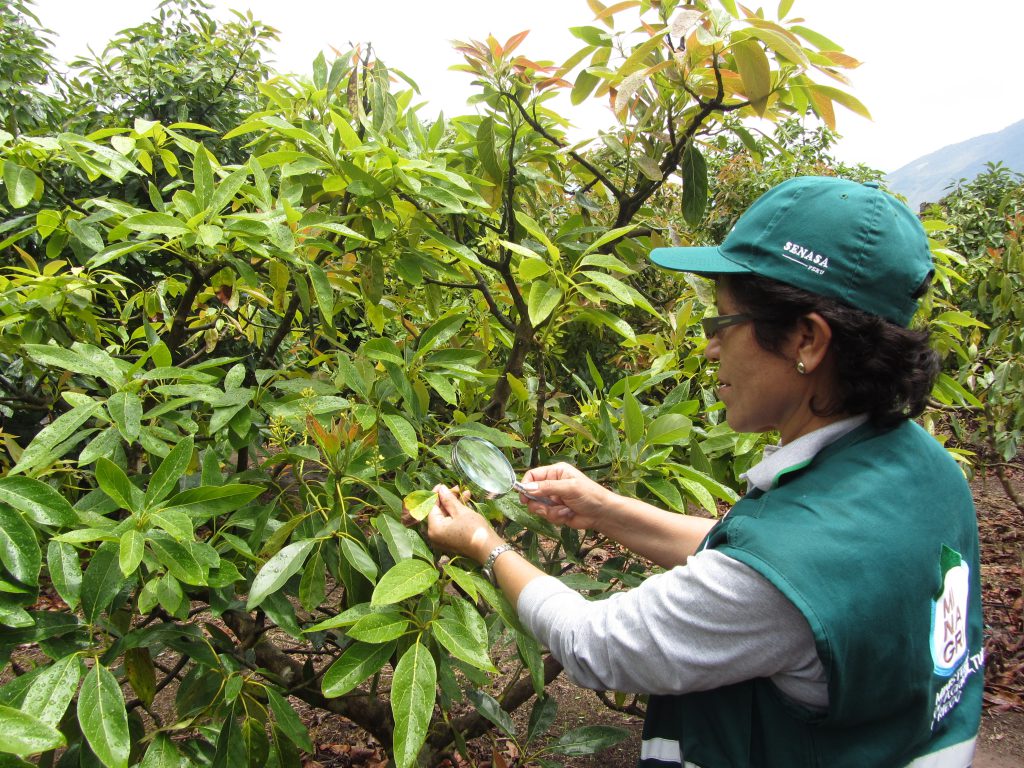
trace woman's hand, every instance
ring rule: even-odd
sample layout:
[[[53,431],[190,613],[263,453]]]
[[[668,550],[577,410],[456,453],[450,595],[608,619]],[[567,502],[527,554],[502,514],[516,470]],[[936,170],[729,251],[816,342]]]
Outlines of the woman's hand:
[[[447,551],[466,556],[482,564],[495,547],[504,543],[484,517],[464,504],[454,491],[443,485],[438,485],[432,490],[438,494],[438,503],[427,516],[427,533],[431,543]]]
[[[554,501],[554,505],[550,506],[528,499],[520,493],[520,501],[525,504],[531,512],[552,522],[580,529],[599,529],[603,516],[607,514],[616,497],[612,492],[589,478],[578,469],[564,462],[529,470],[523,476],[522,483],[526,490]]]

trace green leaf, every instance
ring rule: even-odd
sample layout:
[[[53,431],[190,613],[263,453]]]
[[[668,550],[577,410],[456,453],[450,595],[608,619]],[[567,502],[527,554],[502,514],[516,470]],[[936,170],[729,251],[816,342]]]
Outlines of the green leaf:
[[[76,219],[68,218],[66,222],[68,230],[74,237],[77,240],[87,248],[95,253],[103,250],[104,244],[101,235],[92,227],[87,225]]]
[[[183,760],[172,740],[164,733],[157,733],[138,768],[182,768]]]
[[[285,698],[278,693],[274,688],[267,686],[265,689],[276,723],[289,740],[301,749],[310,753],[314,752],[315,748],[306,728],[299,716]]]
[[[121,536],[119,551],[119,566],[122,573],[126,578],[133,574],[143,559],[145,548],[145,537],[141,532],[135,529],[130,529]]]
[[[119,386],[124,380],[124,374],[109,354],[94,347],[76,343],[72,349],[68,349],[51,345],[26,344],[22,347],[31,358],[41,364],[103,379],[113,386]]]
[[[589,308],[575,314],[575,319],[607,327],[615,331],[625,338],[631,341],[635,341],[636,337],[635,333],[627,321],[607,311],[594,308]]]
[[[600,78],[584,69],[578,75],[571,91],[570,99],[572,104],[575,106],[580,104],[586,100],[594,89],[600,82]]]
[[[340,545],[345,561],[365,577],[372,583],[376,582],[378,571],[376,564],[362,545],[351,538],[343,538]]]
[[[681,495],[676,485],[663,478],[655,477],[643,479],[642,483],[649,489],[671,509],[678,512],[685,512],[685,506]]]
[[[99,457],[109,457],[121,442],[121,436],[116,426],[112,425],[101,431],[92,439],[80,453],[78,457],[78,466],[85,467],[92,463]]]
[[[417,556],[429,562],[433,562],[433,555],[422,539],[414,530],[407,528],[399,522],[386,514],[380,514],[373,519],[373,524],[383,538],[394,561],[399,562]],[[400,509],[401,500],[398,500]]]
[[[4,504],[0,504],[0,560],[14,578],[26,585],[37,586],[42,563],[42,554],[35,532],[19,512]]]
[[[553,723],[557,715],[558,705],[557,699],[551,695],[545,695],[537,698],[531,711],[528,727],[526,742],[528,744],[546,732]]]
[[[650,54],[660,48],[664,43],[662,39],[669,29],[665,28],[654,34],[648,39],[634,49],[626,60],[619,69],[617,74],[620,78],[624,78],[637,71],[647,64],[647,61]]]
[[[450,579],[466,592],[470,599],[475,602],[478,598],[478,594],[475,581],[469,572],[452,565],[449,562],[444,564],[443,569]]]
[[[408,631],[409,621],[399,613],[392,611],[378,613],[371,613],[359,619],[347,632],[348,637],[361,642],[379,644],[396,640]]]
[[[432,491],[420,490],[416,490],[406,496],[403,500],[403,506],[407,511],[415,520],[420,521],[424,520],[437,503],[438,499],[438,494]]]
[[[419,450],[418,437],[415,429],[410,422],[400,415],[383,413],[381,417],[405,454],[413,459],[417,458]]]
[[[204,521],[214,516],[223,515],[239,509],[260,494],[263,489],[259,486],[240,484],[228,484],[221,486],[202,486],[186,490],[170,498],[163,510],[181,512],[190,516],[197,521]]]
[[[644,431],[644,417],[640,405],[631,391],[627,390],[624,396],[624,413],[625,431],[627,442],[632,445],[637,445],[643,437]]]
[[[334,314],[334,293],[326,274],[322,268],[313,262],[309,262],[306,266],[315,299],[320,310],[322,323],[326,326],[331,326]]]
[[[550,751],[565,755],[591,755],[615,745],[629,736],[629,732],[624,729],[608,726],[585,726],[565,733],[548,747]]]
[[[429,650],[421,642],[415,642],[402,656],[395,668],[391,691],[391,706],[395,721],[394,742],[394,755],[397,768],[408,768],[416,764],[416,759],[424,742],[433,713],[436,694],[437,669]]]
[[[145,494],[144,507],[148,509],[162,500],[178,487],[178,483],[190,464],[194,448],[194,442],[192,436],[187,436],[176,445],[162,461],[150,480]]]
[[[127,679],[134,693],[145,706],[150,706],[156,694],[156,670],[151,653],[148,647],[133,647],[126,650],[124,656],[124,668]]]
[[[209,206],[209,209],[212,214],[218,214],[224,207],[228,205],[245,182],[249,175],[249,170],[245,165],[230,174],[217,185]]]
[[[165,235],[171,237],[177,237],[187,234],[191,231],[185,223],[173,216],[165,213],[150,212],[136,215],[126,218],[121,224],[127,228],[145,234]]]
[[[195,196],[201,209],[206,209],[210,202],[213,190],[213,172],[210,160],[210,155],[201,143],[197,143],[193,158],[193,188]]]
[[[142,402],[138,396],[132,393],[124,392],[117,392],[109,397],[107,403],[107,409],[118,430],[128,443],[133,443],[139,436],[141,429],[141,420],[143,412]]]
[[[708,178],[707,165],[705,159],[697,147],[692,142],[686,146],[680,161],[680,169],[683,180],[683,199],[682,204],[684,220],[693,227],[698,226],[704,215],[708,201]]]
[[[15,476],[0,477],[0,500],[22,512],[34,522],[40,525],[66,528],[76,526],[78,517],[71,505],[62,495],[44,482],[30,478]]]
[[[637,227],[634,223],[629,225],[612,229],[601,236],[588,246],[583,255],[587,256],[598,250],[609,243],[618,240]],[[619,265],[624,267],[624,271],[631,271],[619,262],[614,257],[610,257]]]
[[[584,270],[580,273],[585,275],[588,279],[610,292],[619,303],[631,306],[635,303],[629,286],[620,280],[605,273],[592,270]]]
[[[69,438],[87,421],[103,407],[99,401],[78,406],[60,416],[38,433],[26,449],[15,467],[10,470],[10,475],[31,470],[41,461],[48,460],[52,451]]]
[[[292,543],[282,549],[266,562],[254,578],[246,606],[246,610],[251,610],[258,606],[268,595],[277,591],[294,575],[301,569],[309,553],[318,542],[315,538]]]
[[[652,446],[659,445],[671,445],[678,444],[688,439],[692,428],[692,422],[686,417],[679,414],[663,414],[654,420],[647,432],[647,444]]]
[[[454,336],[466,321],[466,316],[460,312],[443,317],[424,331],[419,338],[414,359],[418,359],[427,353],[439,347]],[[399,364],[405,361],[399,360]]]
[[[476,132],[477,153],[483,167],[488,176],[493,180],[500,183],[504,177],[503,165],[499,157],[496,138],[494,130],[494,118],[488,115],[481,120]]]
[[[72,611],[78,607],[81,596],[82,575],[80,561],[77,552],[73,546],[67,543],[51,539],[47,549],[47,562],[48,572],[55,589]]]
[[[107,541],[102,543],[93,555],[82,579],[81,595],[84,618],[89,624],[95,624],[103,610],[107,608],[117,595],[125,581],[119,566],[119,544]]]
[[[515,725],[510,715],[502,709],[497,700],[482,690],[476,689],[467,691],[467,697],[479,713],[489,721],[498,727],[509,738],[515,738]]]
[[[40,180],[32,170],[23,167],[8,159],[4,162],[3,175],[4,183],[7,189],[7,196],[12,208],[22,208],[28,205],[35,196],[37,184],[41,185]]]
[[[548,254],[555,263],[560,259],[560,251],[552,242],[537,222],[522,211],[516,211],[515,216],[518,222],[546,248]]]
[[[36,718],[19,710],[0,704],[0,753],[12,754],[25,757],[45,752],[65,746],[66,742],[60,731]]]
[[[21,707],[22,711],[53,727],[57,727],[77,691],[82,672],[81,660],[77,654],[72,654],[56,661],[40,673],[34,680],[26,695]]]
[[[138,492],[122,469],[108,459],[102,457],[97,460],[95,476],[101,490],[124,510],[138,511],[133,496]]]
[[[319,552],[313,554],[304,567],[300,582],[298,595],[300,603],[307,611],[314,612],[322,603],[326,594],[326,566]]]
[[[323,676],[322,689],[325,696],[331,698],[344,695],[382,668],[395,651],[396,643],[388,643],[384,645],[357,643],[351,645]]]
[[[556,286],[542,280],[537,280],[531,284],[528,300],[528,312],[531,325],[536,328],[552,313],[562,298],[562,291]]]
[[[97,662],[83,680],[77,708],[79,724],[85,737],[94,753],[107,768],[128,768],[130,740],[125,702],[119,685],[113,674]]]
[[[518,270],[520,278],[525,282],[534,280],[550,271],[550,267],[543,259],[533,257],[521,259]]]
[[[179,542],[186,543],[192,540],[194,536],[194,529],[192,523],[192,518],[182,512],[169,509],[160,509],[149,514],[149,520],[151,524],[160,528],[169,534]]]
[[[433,565],[420,560],[407,560],[397,564],[383,575],[374,589],[370,604],[375,607],[385,605],[393,604],[424,592],[438,580],[439,576],[438,572]]]
[[[442,617],[431,624],[431,631],[440,644],[450,652],[455,657],[487,672],[497,672],[487,653],[488,646],[485,633],[483,642],[471,632],[471,630],[453,618]]]

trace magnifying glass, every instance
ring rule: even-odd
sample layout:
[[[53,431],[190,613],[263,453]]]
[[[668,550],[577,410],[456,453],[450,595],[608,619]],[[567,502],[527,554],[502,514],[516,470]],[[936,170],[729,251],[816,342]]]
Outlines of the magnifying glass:
[[[471,436],[458,438],[452,449],[452,462],[455,467],[474,489],[482,493],[486,499],[495,499],[515,490],[530,499],[549,506],[554,506],[555,502],[550,499],[533,494],[524,490],[522,485],[517,479],[513,467],[500,449],[492,443],[482,438]]]

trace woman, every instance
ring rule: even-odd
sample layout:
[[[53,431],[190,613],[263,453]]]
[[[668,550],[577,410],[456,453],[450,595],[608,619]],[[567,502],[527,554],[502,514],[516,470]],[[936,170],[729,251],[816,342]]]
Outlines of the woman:
[[[748,494],[719,522],[673,514],[605,489],[565,463],[533,469],[522,478],[528,490],[555,500],[553,507],[522,499],[534,513],[569,526],[597,530],[668,570],[634,589],[601,602],[588,602],[514,553],[485,521],[442,486],[427,529],[433,543],[484,563],[535,636],[563,663],[571,679],[584,687],[650,693],[640,763],[695,766],[933,766],[965,768],[971,764],[980,714],[983,680],[977,529],[971,495],[958,468],[939,443],[910,419],[922,412],[938,369],[937,357],[927,346],[927,334],[907,329],[934,270],[923,228],[905,206],[873,185],[809,176],[788,181],[765,194],[743,215],[720,248],[657,248],[650,258],[660,266],[710,276],[716,281],[718,316],[705,319],[706,355],[718,363],[719,392],[730,427],[739,432],[778,431],[779,441],[746,475]]]

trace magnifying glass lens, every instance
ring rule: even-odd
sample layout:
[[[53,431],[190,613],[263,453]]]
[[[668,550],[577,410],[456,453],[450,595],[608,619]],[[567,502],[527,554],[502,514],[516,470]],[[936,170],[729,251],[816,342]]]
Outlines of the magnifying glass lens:
[[[452,461],[455,467],[474,488],[484,493],[487,499],[494,499],[502,496],[514,489],[531,499],[547,505],[555,503],[549,499],[528,493],[517,481],[515,471],[509,461],[498,447],[486,440],[478,437],[467,436],[459,439],[454,445],[452,451]]]
[[[515,481],[515,474],[511,465],[501,451],[491,443],[480,438],[470,437],[462,437],[454,444],[452,455],[453,463],[466,479],[489,498],[496,498],[509,492],[513,488]]]

